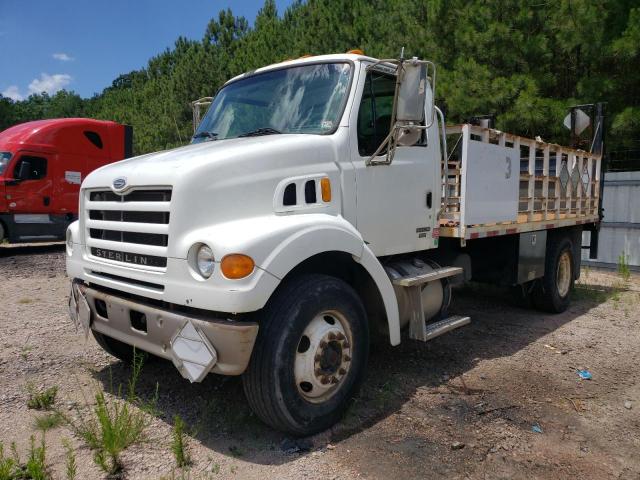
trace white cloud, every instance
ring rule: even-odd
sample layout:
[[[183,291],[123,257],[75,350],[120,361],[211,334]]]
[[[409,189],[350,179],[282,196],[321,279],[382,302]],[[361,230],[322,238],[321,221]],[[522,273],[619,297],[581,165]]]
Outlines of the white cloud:
[[[18,87],[14,85],[12,85],[8,87],[2,92],[2,96],[9,98],[15,101],[18,101],[23,100],[23,96],[20,92]]]
[[[72,81],[72,77],[67,74],[58,74],[50,75],[43,72],[40,77],[35,79],[29,84],[28,89],[30,94],[38,94],[45,92],[51,95],[67,86]]]
[[[61,52],[62,53],[55,53],[51,56],[55,59],[60,61],[67,62],[75,60],[74,58],[65,53]]]

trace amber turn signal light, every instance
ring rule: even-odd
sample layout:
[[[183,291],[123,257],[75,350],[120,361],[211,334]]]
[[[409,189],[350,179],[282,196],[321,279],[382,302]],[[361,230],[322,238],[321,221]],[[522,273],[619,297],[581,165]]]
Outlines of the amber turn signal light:
[[[327,203],[331,201],[331,186],[329,177],[325,177],[320,180],[321,190],[322,200]]]
[[[252,258],[246,255],[240,254],[231,254],[224,257],[221,262],[221,270],[224,276],[229,279],[240,279],[248,276],[254,271],[255,264]]]

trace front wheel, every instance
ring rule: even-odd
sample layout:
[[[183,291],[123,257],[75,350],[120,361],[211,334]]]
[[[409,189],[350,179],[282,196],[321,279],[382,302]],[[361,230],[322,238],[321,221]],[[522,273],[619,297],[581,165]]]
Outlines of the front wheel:
[[[309,435],[326,429],[339,420],[363,378],[368,357],[369,339],[368,323],[363,305],[353,288],[340,279],[324,275],[308,274],[289,280],[276,294],[262,312],[259,333],[249,366],[243,377],[244,390],[251,408],[266,423],[279,430],[296,435]]]

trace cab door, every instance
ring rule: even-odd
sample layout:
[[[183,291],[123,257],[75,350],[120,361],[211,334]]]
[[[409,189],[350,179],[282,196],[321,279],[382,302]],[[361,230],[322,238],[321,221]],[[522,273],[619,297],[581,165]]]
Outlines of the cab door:
[[[355,103],[350,115],[350,129],[351,157],[356,173],[357,201],[356,226],[376,256],[381,256],[429,249],[437,246],[437,215],[440,208],[441,189],[439,140],[436,121],[416,145],[397,147],[393,161],[390,165],[366,165],[366,161],[372,156],[390,131],[393,100],[395,89],[395,76],[373,70],[367,72],[363,65]],[[378,159],[383,160],[385,152]]]
[[[5,182],[7,206],[8,212],[15,215],[30,214],[49,214],[51,210],[51,197],[53,190],[53,185],[51,171],[51,155],[38,152],[21,151],[9,167]],[[16,223],[20,223],[21,217],[15,217]]]

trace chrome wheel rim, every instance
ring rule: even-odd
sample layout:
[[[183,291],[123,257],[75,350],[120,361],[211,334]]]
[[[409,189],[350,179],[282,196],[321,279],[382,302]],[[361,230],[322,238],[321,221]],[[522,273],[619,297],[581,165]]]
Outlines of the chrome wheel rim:
[[[298,342],[295,356],[294,373],[295,380],[298,391],[303,398],[312,403],[320,403],[326,401],[338,392],[343,385],[351,366],[352,346],[352,334],[348,323],[343,315],[336,311],[326,311],[315,316],[307,326]]]
[[[570,288],[571,282],[571,259],[568,251],[564,251],[560,256],[558,262],[556,278],[557,289],[560,297],[565,297],[568,293]]]

